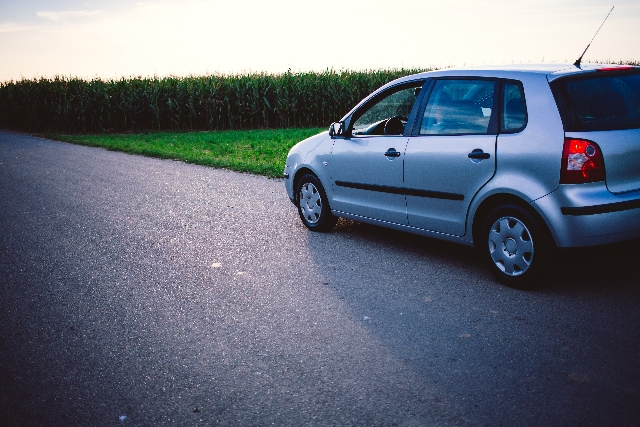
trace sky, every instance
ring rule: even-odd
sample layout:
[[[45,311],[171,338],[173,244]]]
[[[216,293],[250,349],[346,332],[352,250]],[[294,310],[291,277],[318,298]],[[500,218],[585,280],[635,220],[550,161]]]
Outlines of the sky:
[[[0,81],[60,76],[105,79],[141,76],[180,76],[216,73],[239,74],[258,72],[279,73],[287,71],[358,70],[389,68],[420,68],[528,62],[574,62],[589,43],[613,4],[599,0],[442,0],[322,0],[231,0],[161,0],[139,1],[107,0],[86,1],[64,0],[0,0]],[[618,0],[613,11],[584,57],[593,61],[640,60],[640,0]]]

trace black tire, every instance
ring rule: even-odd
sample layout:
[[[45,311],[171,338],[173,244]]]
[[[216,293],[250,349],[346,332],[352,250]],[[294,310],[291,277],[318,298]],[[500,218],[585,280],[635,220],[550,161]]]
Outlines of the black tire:
[[[553,241],[545,225],[534,215],[519,205],[513,204],[506,204],[492,210],[486,218],[481,229],[480,240],[476,245],[479,249],[484,262],[496,278],[502,283],[513,288],[524,289],[531,289],[536,286],[537,281],[546,269],[552,256],[554,246]]]
[[[299,181],[296,189],[298,212],[303,223],[309,230],[322,232],[331,230],[335,225],[338,219],[331,212],[325,191],[318,178],[314,175],[310,174],[306,174]]]

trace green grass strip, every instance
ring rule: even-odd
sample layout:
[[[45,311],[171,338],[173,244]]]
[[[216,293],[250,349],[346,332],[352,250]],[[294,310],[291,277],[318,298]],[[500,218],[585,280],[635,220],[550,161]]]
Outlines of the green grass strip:
[[[71,135],[57,134],[49,134],[45,136],[55,140],[88,146],[101,147],[111,150],[160,158],[178,160],[190,163],[264,175],[271,177],[282,177],[287,154],[291,147],[300,141],[325,130],[324,128],[307,128],[301,129],[236,130],[199,132],[159,132],[128,134]]]

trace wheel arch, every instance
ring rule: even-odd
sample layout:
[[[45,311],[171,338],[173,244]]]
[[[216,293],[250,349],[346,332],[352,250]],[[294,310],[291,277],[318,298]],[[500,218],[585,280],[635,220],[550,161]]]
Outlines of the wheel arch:
[[[301,168],[297,170],[293,178],[293,192],[295,203],[296,201],[297,204],[299,195],[297,191],[298,184],[300,180],[304,175],[309,174],[314,175],[319,181],[319,178],[317,174],[311,169],[307,167],[301,167]],[[326,193],[326,188],[325,191]]]
[[[483,200],[477,208],[473,216],[472,233],[473,242],[477,247],[482,231],[482,227],[488,215],[496,208],[502,205],[509,204],[514,204],[524,209],[538,220],[540,224],[544,227],[547,234],[551,241],[555,240],[546,221],[543,217],[532,205],[516,195],[503,193],[498,193],[490,196]]]

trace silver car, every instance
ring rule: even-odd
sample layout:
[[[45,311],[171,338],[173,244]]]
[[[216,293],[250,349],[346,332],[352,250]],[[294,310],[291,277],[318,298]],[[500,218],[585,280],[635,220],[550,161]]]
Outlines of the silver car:
[[[535,66],[488,67],[441,70],[408,76],[391,82],[372,93],[326,131],[296,144],[288,155],[284,172],[286,192],[298,209],[304,226],[313,231],[329,231],[341,217],[468,245],[475,245],[497,279],[510,286],[528,288],[546,267],[556,247],[592,246],[640,237],[640,66],[547,64]]]

